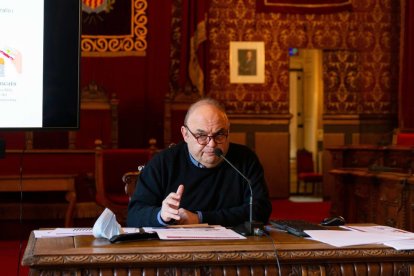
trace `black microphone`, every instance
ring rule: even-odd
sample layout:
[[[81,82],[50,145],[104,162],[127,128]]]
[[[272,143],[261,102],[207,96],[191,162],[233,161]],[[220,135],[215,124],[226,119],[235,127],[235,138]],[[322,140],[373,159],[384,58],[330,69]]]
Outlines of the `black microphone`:
[[[214,154],[219,157],[223,159],[225,161],[240,175],[245,179],[248,185],[250,190],[249,215],[249,221],[245,222],[242,228],[244,229],[236,229],[236,231],[241,233],[242,235],[249,236],[255,235],[260,236],[263,231],[263,224],[259,222],[253,221],[253,193],[251,185],[251,181],[242,173],[223,155],[223,151],[219,148],[215,148],[214,150]]]

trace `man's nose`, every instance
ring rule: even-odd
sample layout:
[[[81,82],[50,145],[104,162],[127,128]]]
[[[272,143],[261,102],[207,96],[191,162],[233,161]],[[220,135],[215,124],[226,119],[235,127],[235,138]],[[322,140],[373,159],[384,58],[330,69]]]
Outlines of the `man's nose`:
[[[208,145],[212,147],[213,147],[217,144],[214,138],[215,137],[209,136],[208,138],[209,140],[207,144]]]

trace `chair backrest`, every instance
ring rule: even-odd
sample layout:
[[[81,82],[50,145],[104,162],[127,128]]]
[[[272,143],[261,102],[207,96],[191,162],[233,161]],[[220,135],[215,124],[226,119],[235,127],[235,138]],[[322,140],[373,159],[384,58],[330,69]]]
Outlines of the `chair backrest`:
[[[80,127],[78,131],[69,131],[69,148],[74,149],[93,148],[95,144],[95,141],[99,140],[105,148],[118,148],[118,107],[119,101],[114,93],[109,97],[104,89],[93,81],[86,86],[82,88],[81,95],[81,103],[80,110],[82,119],[80,123]]]
[[[314,172],[314,165],[312,152],[309,151],[305,149],[299,149],[297,152],[297,173],[310,172]]]
[[[127,207],[135,186],[135,182],[126,194],[125,176],[124,175],[126,171],[130,171],[136,173],[135,180],[139,173],[139,165],[145,165],[158,151],[155,138],[149,140],[150,145],[148,148],[112,149],[103,149],[100,147],[96,147],[95,160],[95,182],[96,190],[95,199],[97,204],[103,207],[108,208],[116,215],[118,222],[122,224],[125,223],[127,214]],[[134,181],[133,178],[128,178],[130,182]]]
[[[129,200],[125,193],[124,186],[121,181],[125,171],[137,171],[138,165],[141,164],[146,164],[151,157],[151,152],[147,149],[103,149],[101,150],[97,150],[96,157],[96,185],[97,193],[96,191],[97,201],[105,202],[112,199],[119,199],[114,203],[121,204],[127,204]]]
[[[124,180],[124,175],[126,171],[136,172],[140,170],[138,167],[146,164],[158,150],[156,147],[156,139],[150,139],[150,145],[148,148],[114,149],[103,149],[99,147],[96,149],[95,162],[95,174],[96,196],[96,202],[100,205],[110,209],[116,213],[117,209],[121,211],[125,211],[129,201],[129,193],[126,193],[125,186],[122,184]]]
[[[131,199],[132,196],[138,183],[138,178],[141,172],[144,168],[146,166],[142,165],[139,165],[137,171],[129,171],[125,173],[122,177],[122,181],[124,182],[125,186],[125,194]],[[155,145],[156,141],[155,139],[149,139],[151,156],[154,156],[158,151],[158,150]],[[175,143],[169,143],[171,144],[167,147],[170,148],[176,145]]]
[[[133,171],[127,172],[123,175],[122,180],[124,182],[125,186],[125,192],[127,196],[128,196],[130,200],[136,188],[138,178],[144,166],[138,166],[138,170],[137,171]]]

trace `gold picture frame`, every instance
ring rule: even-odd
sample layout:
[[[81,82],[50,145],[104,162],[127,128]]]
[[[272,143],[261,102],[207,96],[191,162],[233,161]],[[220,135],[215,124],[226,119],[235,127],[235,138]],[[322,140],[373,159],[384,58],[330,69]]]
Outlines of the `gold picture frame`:
[[[256,41],[248,42],[234,41],[230,43],[230,52],[229,56],[230,74],[230,83],[265,83],[265,49],[263,41]]]

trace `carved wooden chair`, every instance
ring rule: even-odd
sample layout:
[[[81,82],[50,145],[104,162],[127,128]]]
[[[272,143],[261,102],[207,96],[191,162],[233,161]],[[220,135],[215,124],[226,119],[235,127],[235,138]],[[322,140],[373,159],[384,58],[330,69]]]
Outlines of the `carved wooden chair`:
[[[135,190],[137,183],[137,182],[139,175],[144,168],[144,165],[139,165],[137,171],[129,171],[125,173],[122,177],[122,181],[124,182],[125,186],[125,192],[129,199],[131,198]],[[175,145],[175,143],[172,143],[168,146],[171,147]],[[157,152],[155,151],[154,150],[152,156]]]
[[[96,151],[96,166],[95,173],[96,195],[96,202],[103,207],[110,209],[116,216],[119,223],[123,224],[126,219],[128,203],[130,198],[129,193],[125,192],[126,187],[122,184],[121,180],[131,183],[133,175],[124,177],[125,171],[130,171],[138,175],[139,173],[138,166],[146,164],[152,157],[155,152],[155,144],[154,144],[147,148],[143,148],[139,149],[135,148],[127,149],[104,149],[98,148]],[[154,143],[155,139],[151,139],[152,143]],[[129,189],[133,189],[132,185]]]
[[[305,149],[299,149],[297,152],[297,193],[300,194],[300,186],[302,182],[304,185],[304,194],[314,194],[316,190],[316,184],[322,185],[323,175],[315,171],[314,166],[313,156],[311,152],[310,152]],[[308,184],[311,184],[311,189],[310,193],[307,192],[307,188]]]
[[[137,171],[131,171],[127,172],[122,176],[122,180],[125,185],[125,192],[129,199],[131,199],[136,187],[136,185],[139,175],[144,167],[144,165],[139,165]]]

